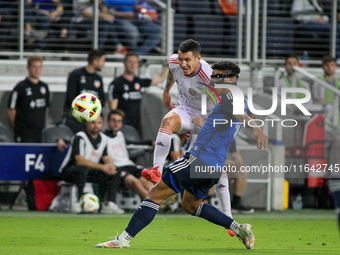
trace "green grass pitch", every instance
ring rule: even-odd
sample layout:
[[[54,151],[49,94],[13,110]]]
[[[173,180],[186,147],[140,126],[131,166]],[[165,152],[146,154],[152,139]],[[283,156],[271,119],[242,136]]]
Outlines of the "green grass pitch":
[[[115,236],[117,230],[120,234],[129,221],[131,214],[121,216],[105,215],[80,215],[45,212],[9,211],[0,211],[0,254],[21,255],[42,254],[73,254],[77,255],[96,254],[180,254],[296,254],[340,254],[340,240],[334,210],[311,210],[293,211],[289,210],[284,212],[257,212],[252,215],[233,215],[239,223],[251,223],[256,237],[256,244],[255,249],[251,251],[247,250],[236,237],[229,237],[224,229],[201,219],[189,215],[167,214],[158,214],[153,222],[134,239],[130,249],[112,249],[94,248],[95,244],[109,240],[109,236]]]

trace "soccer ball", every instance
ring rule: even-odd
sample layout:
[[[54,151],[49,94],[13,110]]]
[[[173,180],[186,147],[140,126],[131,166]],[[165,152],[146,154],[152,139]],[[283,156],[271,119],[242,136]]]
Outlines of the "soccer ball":
[[[79,203],[80,201],[80,207],[81,205],[82,212],[89,213],[94,213],[98,212],[99,206],[100,208],[99,201],[99,200],[97,196],[93,194],[88,193],[81,196]]]
[[[79,122],[86,123],[91,122],[95,120],[100,116],[102,109],[101,103],[99,99],[94,95],[89,93],[85,93],[77,96],[73,101],[71,106],[72,108],[72,114]]]

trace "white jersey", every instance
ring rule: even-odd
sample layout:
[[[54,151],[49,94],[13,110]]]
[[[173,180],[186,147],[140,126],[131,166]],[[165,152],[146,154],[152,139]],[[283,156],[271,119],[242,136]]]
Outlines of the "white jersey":
[[[185,76],[182,69],[179,65],[178,58],[178,54],[174,54],[170,57],[169,64],[170,71],[172,74],[177,84],[178,90],[178,102],[181,107],[189,110],[200,111],[202,106],[201,99],[201,95],[207,93],[202,89],[209,90],[205,85],[210,85],[210,77],[213,71],[208,63],[201,59],[200,62],[200,67],[198,71],[193,75],[189,77]],[[212,98],[208,94],[207,99],[207,113],[210,113],[214,106]]]
[[[126,166],[131,165],[135,165],[134,162],[129,159],[129,155],[127,150],[126,145],[124,134],[120,131],[118,131],[115,137],[108,137],[108,145],[107,149],[108,155],[110,155],[113,161],[113,164],[118,167]]]
[[[107,147],[108,137],[101,132],[99,134],[101,137],[101,141],[99,146],[96,150],[91,143],[86,133],[82,131],[80,131],[73,136],[71,141],[71,145],[65,158],[60,168],[59,167],[59,172],[61,172],[64,167],[68,164],[71,159],[72,152],[73,150],[72,145],[75,137],[77,136],[82,138],[82,139],[79,144],[79,151],[80,155],[84,156],[85,159],[90,161],[94,163],[99,163],[103,155],[105,148]]]

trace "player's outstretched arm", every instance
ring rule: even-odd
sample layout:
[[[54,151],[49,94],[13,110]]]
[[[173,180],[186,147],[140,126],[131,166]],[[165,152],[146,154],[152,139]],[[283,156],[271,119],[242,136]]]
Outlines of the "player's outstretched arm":
[[[171,97],[169,93],[175,81],[174,77],[170,71],[169,70],[167,78],[166,83],[163,94],[163,103],[166,108],[171,110],[172,109],[175,107],[171,104]]]
[[[257,143],[257,149],[261,150],[262,148],[265,149],[268,145],[268,141],[267,137],[260,128],[261,127],[258,127],[251,117],[248,116],[246,112],[245,111],[244,115],[234,115],[236,119],[238,119],[241,123],[245,123],[245,126],[253,129],[253,137]],[[248,124],[251,123],[251,126]]]

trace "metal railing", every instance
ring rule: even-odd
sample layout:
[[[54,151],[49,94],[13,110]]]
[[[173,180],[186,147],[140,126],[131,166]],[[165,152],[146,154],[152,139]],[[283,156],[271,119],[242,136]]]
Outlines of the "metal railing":
[[[333,92],[334,94],[333,108],[332,127],[338,129],[339,127],[339,104],[340,90],[332,86],[315,75],[310,73],[303,69],[299,67],[294,67],[293,69],[292,82],[292,86],[297,87],[297,73],[310,80],[316,81],[313,86],[321,86]]]

